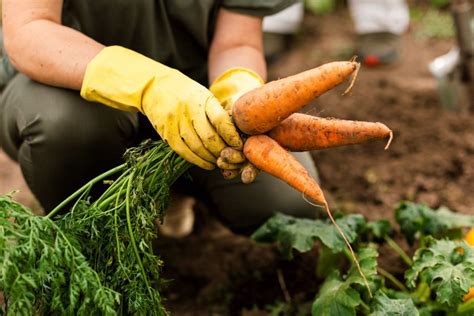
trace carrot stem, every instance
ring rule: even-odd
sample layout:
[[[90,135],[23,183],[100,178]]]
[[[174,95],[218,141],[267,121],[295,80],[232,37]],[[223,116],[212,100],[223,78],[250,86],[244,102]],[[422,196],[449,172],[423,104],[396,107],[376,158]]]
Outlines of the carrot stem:
[[[130,199],[132,182],[135,175],[135,170],[128,180],[126,191],[126,198],[125,202],[126,216],[127,226],[129,234],[131,244],[138,264],[144,279],[145,283],[150,295],[152,295],[148,281],[148,277],[146,273],[144,268],[143,263],[139,254],[133,230],[131,223],[130,206]]]
[[[390,246],[402,259],[407,265],[411,267],[413,265],[413,261],[411,259],[401,247],[391,238],[387,236],[384,238],[388,246]]]
[[[402,282],[401,282],[393,275],[384,269],[380,267],[377,267],[377,272],[384,277],[389,280],[400,290],[404,292],[408,293],[408,289],[404,286]]]
[[[54,216],[62,209],[68,204],[84,192],[84,191],[89,189],[89,187],[96,183],[103,180],[112,175],[123,170],[127,167],[127,166],[126,162],[98,176],[91,180],[72,194],[52,210],[49,214],[44,217],[48,218],[52,218]]]

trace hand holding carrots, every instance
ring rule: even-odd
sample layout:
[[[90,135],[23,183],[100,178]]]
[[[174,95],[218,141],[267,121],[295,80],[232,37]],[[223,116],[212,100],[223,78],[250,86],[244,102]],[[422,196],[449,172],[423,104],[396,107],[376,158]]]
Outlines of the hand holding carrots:
[[[210,86],[210,90],[229,114],[232,114],[233,108],[235,103],[241,96],[254,89],[262,86],[264,83],[263,79],[256,73],[251,70],[244,68],[232,68],[220,75]],[[248,162],[241,150],[243,148],[236,148],[228,147],[221,151],[220,156],[217,161],[217,165],[226,179],[233,179],[240,175],[242,182],[247,183],[253,182],[257,176],[258,170]]]
[[[276,172],[274,166],[269,164],[270,150],[265,154],[253,155],[253,151],[257,151],[266,146],[277,152],[282,165],[292,160],[289,153],[279,150],[285,148],[290,151],[308,151],[322,149],[351,144],[357,144],[374,139],[389,138],[386,148],[390,145],[392,137],[392,131],[382,123],[365,122],[322,118],[298,113],[294,113],[318,96],[340,84],[350,76],[354,75],[351,84],[346,92],[352,87],[360,65],[354,61],[344,61],[328,63],[316,68],[285,78],[273,81],[266,84],[256,74],[249,70],[240,68],[232,69],[220,76],[213,84],[210,89],[228,112],[232,113],[233,120],[237,127],[247,135],[254,135],[265,134],[270,137],[259,137],[258,143],[250,136],[244,147],[244,153],[230,147],[222,150],[217,162],[218,167],[222,168],[224,177],[233,178],[240,174],[243,183],[250,183],[255,179],[258,170],[255,166],[287,182],[298,190],[306,193],[311,191],[306,187],[302,187],[286,178],[292,176],[287,172]],[[315,200],[324,204],[325,199]]]

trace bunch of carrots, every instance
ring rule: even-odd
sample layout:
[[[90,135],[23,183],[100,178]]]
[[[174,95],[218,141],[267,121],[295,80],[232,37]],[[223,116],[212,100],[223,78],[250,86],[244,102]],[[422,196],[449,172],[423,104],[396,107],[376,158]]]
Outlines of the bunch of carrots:
[[[318,183],[292,155],[289,151],[310,151],[352,144],[358,144],[370,140],[388,138],[387,149],[393,137],[393,133],[386,125],[379,123],[322,118],[296,112],[320,95],[340,84],[352,75],[352,82],[344,94],[348,92],[352,87],[360,66],[356,61],[339,61],[325,64],[319,67],[288,77],[270,82],[247,93],[237,100],[232,109],[232,117],[237,127],[248,136],[245,142],[243,152],[247,160],[257,168],[282,180],[294,188],[323,206],[348,246],[359,269],[362,274],[354,253],[345,235],[335,222],[329,209],[328,204]],[[229,154],[230,150],[224,150],[220,158],[226,163],[237,163],[242,161],[238,155]],[[241,176],[243,182],[251,182],[255,176],[248,177],[244,168]]]

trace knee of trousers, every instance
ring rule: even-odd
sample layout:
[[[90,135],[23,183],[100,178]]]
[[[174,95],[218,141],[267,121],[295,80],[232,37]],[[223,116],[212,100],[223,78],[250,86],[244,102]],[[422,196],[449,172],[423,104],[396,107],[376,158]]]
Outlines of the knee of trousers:
[[[94,152],[106,152],[117,147],[122,148],[127,145],[131,145],[138,132],[138,119],[136,114],[119,111],[100,104],[89,102],[81,98],[78,91],[53,87],[38,83],[20,74],[8,85],[2,97],[0,110],[2,114],[2,124],[6,126],[1,131],[1,137],[7,140],[1,142],[13,144],[14,150],[18,153],[20,147],[26,145],[48,151],[52,154],[78,150],[88,150]]]
[[[247,234],[251,233],[268,219],[278,212],[298,217],[309,218],[314,218],[320,211],[320,209],[309,203],[301,193],[284,182],[268,174],[262,172],[257,178],[255,182],[250,184],[245,184],[241,183],[240,179],[228,180],[223,179],[219,171],[212,172],[199,170],[194,168],[191,172],[194,184],[200,188],[207,190],[206,194],[216,215],[232,230],[237,233]],[[294,153],[294,155],[300,163],[302,163],[309,172],[311,176],[317,179],[317,172],[310,154],[308,153]]]

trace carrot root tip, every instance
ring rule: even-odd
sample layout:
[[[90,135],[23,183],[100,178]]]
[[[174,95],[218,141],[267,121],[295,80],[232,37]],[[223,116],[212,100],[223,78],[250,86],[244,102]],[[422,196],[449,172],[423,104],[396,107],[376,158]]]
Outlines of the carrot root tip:
[[[392,142],[393,138],[393,131],[390,130],[389,137],[389,138],[385,147],[384,150],[387,150],[390,146]]]
[[[353,74],[352,75],[351,81],[349,87],[344,91],[342,95],[345,95],[349,93],[352,89],[355,83],[355,81],[357,77],[360,67],[360,63],[356,63],[356,68]],[[351,62],[353,62],[352,59]]]

